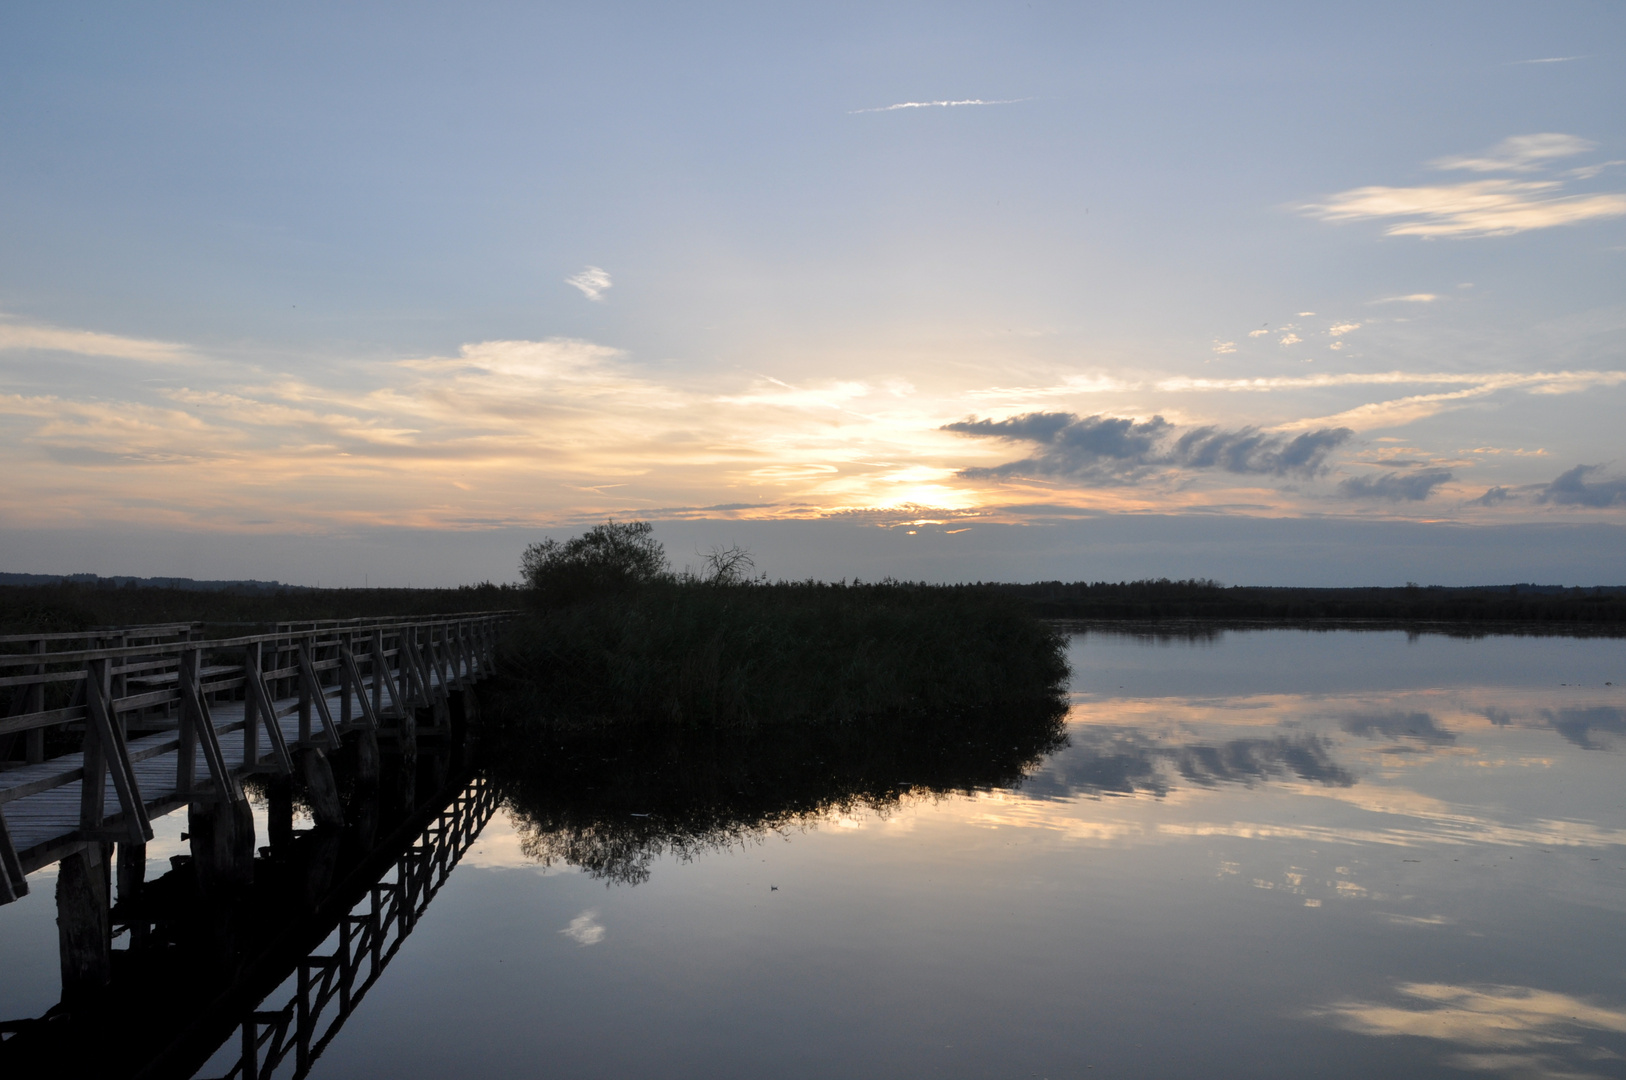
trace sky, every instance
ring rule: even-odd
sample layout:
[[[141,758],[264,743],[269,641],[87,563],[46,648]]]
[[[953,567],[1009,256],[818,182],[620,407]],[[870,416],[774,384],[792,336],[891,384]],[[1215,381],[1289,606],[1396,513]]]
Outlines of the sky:
[[[653,520],[677,563],[715,543],[745,542],[770,576],[1020,580],[1204,576],[1255,584],[1626,583],[1626,9],[1612,3],[1036,4],[815,5],[7,4],[0,18],[0,569],[393,584],[513,580],[523,544],[610,518]]]

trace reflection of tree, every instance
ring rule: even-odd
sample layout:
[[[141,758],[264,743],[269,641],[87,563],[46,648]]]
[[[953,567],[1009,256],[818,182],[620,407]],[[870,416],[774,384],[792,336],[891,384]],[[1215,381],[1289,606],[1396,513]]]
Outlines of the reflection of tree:
[[[1068,746],[1021,784],[1022,793],[1035,797],[1065,798],[1080,794],[1089,796],[1147,794],[1162,798],[1175,786],[1176,776],[1199,786],[1211,787],[1223,783],[1253,784],[1288,775],[1329,786],[1352,786],[1356,777],[1332,758],[1330,740],[1311,734],[1235,739],[1212,743],[1164,744],[1133,728],[1090,726],[1073,729]]]
[[[1008,708],[926,716],[884,716],[843,724],[768,727],[751,732],[684,731],[663,725],[589,733],[502,732],[487,742],[488,773],[498,782],[519,829],[524,853],[546,864],[561,860],[612,882],[635,884],[648,879],[653,861],[664,854],[686,859],[840,812],[893,807],[903,798],[1013,786],[1041,759],[1066,744],[1063,703],[1053,699]]]

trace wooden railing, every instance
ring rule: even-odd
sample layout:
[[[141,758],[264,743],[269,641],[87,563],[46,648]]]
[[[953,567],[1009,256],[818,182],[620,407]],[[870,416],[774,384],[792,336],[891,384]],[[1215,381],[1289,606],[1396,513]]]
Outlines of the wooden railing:
[[[336,749],[345,733],[355,729],[413,742],[417,709],[429,710],[432,726],[446,716],[447,695],[489,674],[500,625],[510,611],[416,618],[337,620],[279,624],[273,632],[207,640],[202,624],[167,624],[83,632],[0,636],[0,698],[8,705],[0,719],[0,904],[26,893],[25,873],[70,854],[85,842],[143,843],[152,836],[150,817],[180,807],[198,796],[240,802],[243,774],[292,772],[293,752],[303,748]],[[77,806],[56,793],[78,785]],[[19,737],[26,742],[22,762],[11,762]]]

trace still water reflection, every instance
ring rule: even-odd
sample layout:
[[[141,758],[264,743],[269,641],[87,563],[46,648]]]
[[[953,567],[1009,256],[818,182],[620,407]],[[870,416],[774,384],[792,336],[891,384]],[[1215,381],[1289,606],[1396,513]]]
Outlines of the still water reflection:
[[[340,1077],[727,1075],[830,1076],[1624,1076],[1626,1065],[1626,643],[1604,639],[1415,637],[1389,633],[1263,631],[1181,639],[1080,632],[1071,641],[1074,687],[1065,716],[1043,708],[751,741],[663,738],[500,748],[485,776],[506,801],[470,842],[384,973],[311,1067],[310,1075]],[[0,970],[31,954],[1,911]]]

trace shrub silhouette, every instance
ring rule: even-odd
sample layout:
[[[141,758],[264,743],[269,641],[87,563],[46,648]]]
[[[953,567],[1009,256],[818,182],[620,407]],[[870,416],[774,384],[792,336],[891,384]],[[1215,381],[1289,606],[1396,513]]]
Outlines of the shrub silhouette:
[[[652,524],[643,521],[621,522],[610,520],[564,542],[550,538],[528,546],[521,557],[521,572],[536,601],[545,605],[571,604],[594,597],[617,593],[668,578],[668,564],[662,545],[652,537]]]

